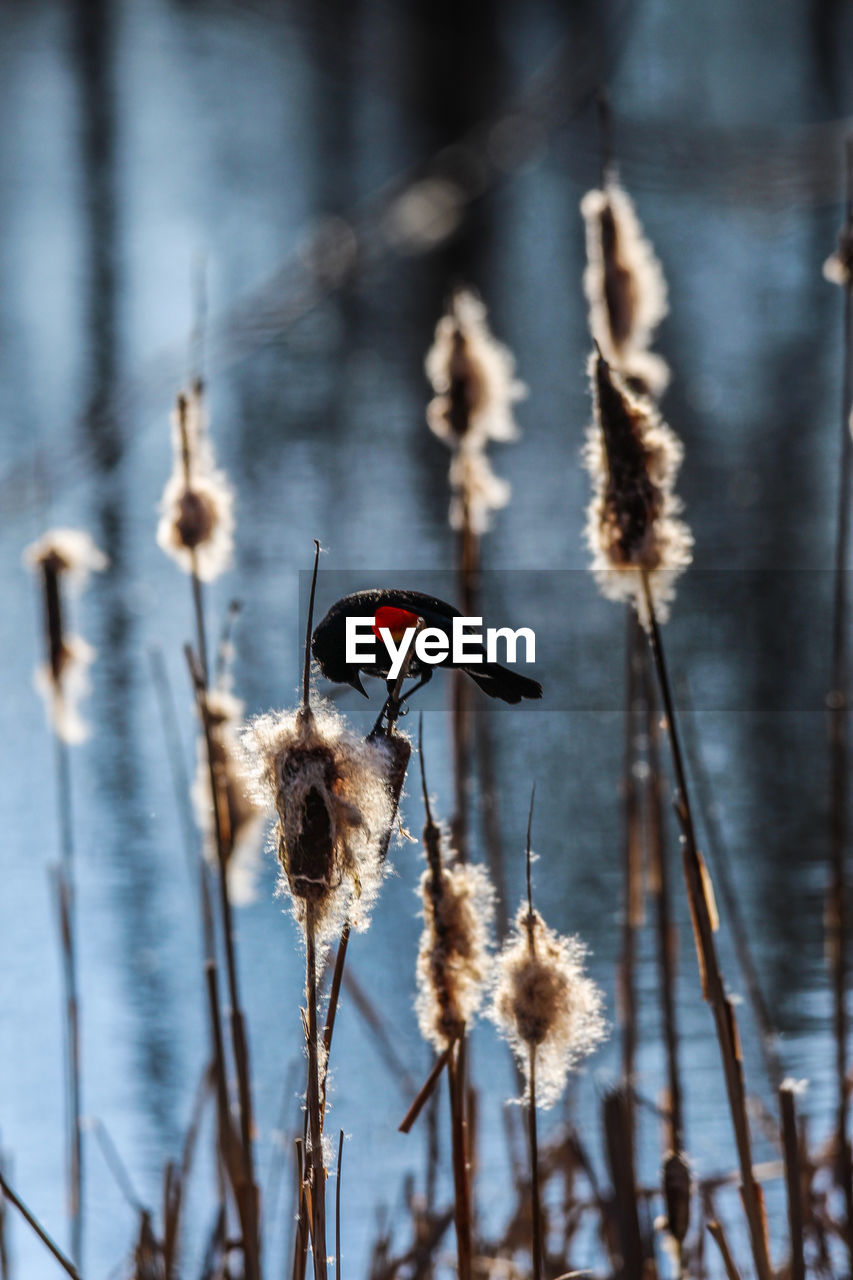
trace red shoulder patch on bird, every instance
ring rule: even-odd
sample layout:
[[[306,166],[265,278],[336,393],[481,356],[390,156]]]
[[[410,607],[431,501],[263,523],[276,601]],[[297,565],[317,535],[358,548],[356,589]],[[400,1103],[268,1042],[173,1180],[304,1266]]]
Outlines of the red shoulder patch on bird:
[[[395,642],[399,642],[407,629],[416,627],[418,622],[418,615],[407,610],[390,606],[381,606],[376,610],[372,629],[377,638],[381,639],[380,629],[384,628],[390,631]]]

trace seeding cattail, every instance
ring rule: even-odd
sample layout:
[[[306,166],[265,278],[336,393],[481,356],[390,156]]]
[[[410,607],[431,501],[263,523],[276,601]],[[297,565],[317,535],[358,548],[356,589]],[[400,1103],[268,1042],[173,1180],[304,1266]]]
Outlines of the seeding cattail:
[[[224,810],[221,833],[230,901],[235,906],[247,905],[255,899],[265,808],[245,789],[239,739],[242,723],[243,704],[226,690],[218,689],[207,694],[207,712],[211,750]],[[197,772],[192,795],[198,825],[204,837],[203,851],[207,860],[214,869],[218,864],[218,851],[211,794],[211,773],[207,741],[201,736],[198,746]]]
[[[486,310],[482,302],[467,290],[455,293],[448,312],[437,324],[434,343],[426,357],[425,370],[436,394],[427,407],[428,426],[454,451],[449,477],[452,494],[450,521],[452,528],[480,534],[489,529],[491,513],[508,504],[510,485],[493,474],[484,449],[490,441],[507,442],[515,439],[518,433],[512,406],[526,394],[526,388],[515,376],[515,361],[509,350],[491,335],[486,322]]]
[[[491,1016],[513,1051],[530,1087],[530,1050],[536,1050],[536,1104],[544,1108],[552,1106],[561,1096],[570,1069],[600,1043],[605,1035],[601,992],[583,970],[587,947],[576,937],[562,937],[546,925],[540,914],[523,902],[518,910],[511,933],[498,958]]]
[[[79,711],[79,703],[88,691],[88,672],[96,653],[86,641],[66,632],[62,587],[63,578],[79,589],[84,585],[90,573],[103,571],[109,562],[86,532],[70,529],[57,529],[48,532],[25,550],[24,559],[25,565],[41,576],[44,595],[44,611],[47,661],[35,671],[35,686],[45,702],[52,728],[63,741],[72,745],[86,739],[89,730]]]
[[[229,566],[233,550],[233,495],[225,474],[216,468],[211,444],[208,436],[202,384],[197,380],[189,397],[182,393],[178,396],[172,421],[174,464],[161,499],[157,541],[162,550],[172,557],[185,572],[194,574],[203,581],[212,582]]]
[[[241,738],[249,759],[252,799],[261,804],[273,803],[278,817],[272,839],[283,871],[283,883],[291,897],[296,917],[303,925],[309,905],[321,937],[327,940],[345,919],[356,929],[368,927],[370,908],[383,874],[383,854],[394,815],[388,780],[394,761],[381,737],[364,741],[351,732],[330,705],[321,703],[292,712],[266,714],[251,721]]]
[[[587,266],[584,275],[584,289],[589,305],[589,322],[591,334],[610,364],[619,371],[634,390],[657,398],[666,388],[670,373],[664,360],[648,350],[654,331],[667,312],[667,291],[662,269],[636,215],[632,201],[618,183],[610,179],[603,190],[593,189],[586,194],[580,206],[586,227]]]
[[[677,517],[682,507],[672,488],[684,453],[680,442],[648,399],[632,394],[623,379],[599,353],[593,353],[590,362],[595,417],[586,437],[585,462],[593,481],[594,491],[588,511],[586,538],[593,555],[592,568],[603,594],[609,599],[633,602],[644,625],[648,625],[648,612],[642,580],[645,573],[658,620],[665,621],[677,579],[691,562],[693,541],[687,525]]]
[[[823,263],[823,275],[828,281],[844,288],[849,289],[853,283],[853,225],[848,218],[842,226],[838,234],[837,246],[835,252]]]

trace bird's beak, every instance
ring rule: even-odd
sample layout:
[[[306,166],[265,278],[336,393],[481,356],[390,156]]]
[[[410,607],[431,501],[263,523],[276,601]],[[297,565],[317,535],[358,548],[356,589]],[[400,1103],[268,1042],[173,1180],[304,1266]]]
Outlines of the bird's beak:
[[[356,669],[356,671],[348,684],[362,694],[366,698],[370,697],[362,685],[359,672]]]

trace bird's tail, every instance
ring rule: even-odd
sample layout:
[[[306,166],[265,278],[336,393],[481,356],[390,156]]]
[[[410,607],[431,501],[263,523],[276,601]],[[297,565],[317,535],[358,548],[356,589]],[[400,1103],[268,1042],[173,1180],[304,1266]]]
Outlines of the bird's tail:
[[[542,687],[537,681],[513,671],[497,663],[485,663],[476,667],[470,666],[465,668],[467,672],[486,694],[492,697],[498,698],[510,704],[517,704],[523,699],[542,699]]]

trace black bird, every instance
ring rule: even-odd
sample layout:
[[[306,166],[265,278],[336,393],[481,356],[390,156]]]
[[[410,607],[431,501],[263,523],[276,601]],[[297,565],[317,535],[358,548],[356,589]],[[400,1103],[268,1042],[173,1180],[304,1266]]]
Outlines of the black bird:
[[[417,688],[431,678],[433,665],[448,667],[460,666],[489,696],[514,704],[524,699],[540,699],[543,689],[538,682],[494,662],[487,662],[484,648],[479,647],[484,659],[481,663],[453,663],[452,658],[452,620],[461,615],[459,610],[438,598],[417,591],[373,589],[354,593],[337,600],[314,631],[310,648],[324,676],[334,682],[348,684],[368,697],[360,678],[360,673],[388,679],[391,662],[390,656],[381,638],[377,638],[375,646],[375,663],[347,663],[345,643],[347,617],[373,618],[376,636],[380,627],[387,627],[398,645],[406,629],[416,626],[420,617],[428,627],[441,629],[451,643],[448,655],[435,664],[422,663],[414,653],[408,669],[408,675],[421,677]],[[466,638],[466,645],[473,647],[473,638]]]

